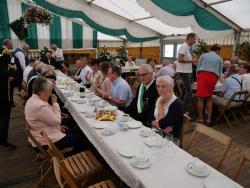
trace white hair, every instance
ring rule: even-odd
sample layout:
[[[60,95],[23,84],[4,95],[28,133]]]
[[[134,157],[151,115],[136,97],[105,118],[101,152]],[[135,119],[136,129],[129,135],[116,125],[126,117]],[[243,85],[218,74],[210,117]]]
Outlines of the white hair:
[[[153,73],[153,68],[148,64],[144,64],[140,66],[140,69],[142,69],[150,73]]]
[[[23,50],[24,49],[29,49],[29,45],[25,43],[22,45]]]
[[[158,82],[163,82],[169,87],[172,92],[174,88],[174,81],[171,77],[167,75],[163,75],[163,76],[158,77],[156,81],[156,84],[160,83]]]

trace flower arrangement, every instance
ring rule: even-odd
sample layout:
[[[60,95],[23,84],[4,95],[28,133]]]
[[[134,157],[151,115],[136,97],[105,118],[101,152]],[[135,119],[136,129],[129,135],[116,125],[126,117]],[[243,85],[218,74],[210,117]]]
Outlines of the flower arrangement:
[[[33,6],[29,8],[23,13],[23,17],[26,24],[29,25],[33,23],[36,23],[44,25],[50,25],[52,22],[52,15],[45,9],[39,7]]]

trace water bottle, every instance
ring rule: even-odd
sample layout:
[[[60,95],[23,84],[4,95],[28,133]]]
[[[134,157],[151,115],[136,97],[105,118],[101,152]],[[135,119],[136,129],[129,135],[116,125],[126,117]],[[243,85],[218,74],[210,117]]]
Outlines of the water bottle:
[[[79,88],[80,93],[80,97],[83,98],[85,97],[84,91],[85,93],[85,87],[84,86],[80,86],[80,90]]]

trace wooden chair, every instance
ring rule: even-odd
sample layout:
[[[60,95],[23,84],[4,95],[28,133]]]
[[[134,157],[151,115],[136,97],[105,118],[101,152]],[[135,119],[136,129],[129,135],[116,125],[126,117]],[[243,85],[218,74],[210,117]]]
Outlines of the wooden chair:
[[[53,157],[54,170],[56,178],[60,188],[64,188],[66,184],[67,185],[71,188],[76,188],[83,187],[83,185],[78,181],[74,178],[68,169],[63,162],[59,160],[55,157]],[[93,185],[89,186],[89,188],[115,188],[115,186],[111,180],[104,180],[106,181],[102,181]]]
[[[225,112],[226,110],[230,113],[231,113],[237,124],[240,125],[240,121],[239,120],[235,114],[233,110],[233,109],[238,108],[242,105],[245,100],[248,93],[248,91],[238,91],[240,92],[235,92],[234,94],[227,103],[223,104],[215,103],[214,104],[218,106],[218,109],[220,112],[215,122],[217,123],[220,119],[223,116],[226,121],[228,126],[231,127],[232,127],[232,124],[227,115]],[[236,102],[234,100],[235,97],[241,97],[239,96],[244,96],[244,99],[242,101]]]
[[[40,176],[39,180],[35,183],[34,187],[37,187],[45,178],[48,175],[52,168],[51,157],[49,154],[34,137],[31,132],[27,123],[27,128],[26,126],[25,131],[27,135],[35,145],[39,151],[40,152],[36,152],[36,156],[34,160],[35,162],[38,159],[42,159],[42,161],[39,167],[40,172]],[[46,167],[47,165],[47,169]]]
[[[234,177],[234,180],[238,180],[239,177],[242,169],[244,165],[247,160],[250,161],[250,148],[244,148],[241,153],[241,159],[240,164]]]
[[[61,161],[63,162],[67,169],[76,180],[77,181],[82,183],[85,184],[90,177],[98,172],[102,171],[102,166],[100,163],[90,151],[84,151],[71,156],[66,158],[64,156],[60,151],[49,138],[45,132],[43,131],[42,133],[51,152],[53,156],[57,158],[57,160]]]
[[[190,119],[191,119],[188,115],[184,114],[183,123],[181,130],[180,141],[180,147],[182,148],[183,147],[183,143],[184,137],[187,132],[187,131],[190,126]]]
[[[187,151],[191,148],[190,147],[194,140],[197,135],[197,133],[200,133],[209,137],[226,146],[224,150],[221,158],[217,167],[218,170],[222,164],[223,160],[224,161],[226,154],[227,154],[232,143],[232,139],[228,136],[213,129],[199,123],[198,122],[188,144],[186,149]]]

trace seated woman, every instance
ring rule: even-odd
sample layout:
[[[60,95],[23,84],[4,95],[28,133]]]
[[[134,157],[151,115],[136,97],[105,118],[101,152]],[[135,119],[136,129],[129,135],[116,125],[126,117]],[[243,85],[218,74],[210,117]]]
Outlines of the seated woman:
[[[76,153],[81,152],[84,148],[83,141],[79,135],[73,134],[66,134],[62,131],[65,127],[61,127],[61,113],[60,108],[55,95],[51,94],[53,89],[52,83],[47,79],[43,77],[39,77],[34,81],[33,88],[33,94],[31,98],[27,102],[25,108],[25,116],[32,134],[39,143],[46,149],[48,148],[41,132],[45,131],[54,144],[60,149],[71,147],[73,147],[73,151]],[[49,98],[51,98],[52,106],[48,102]],[[35,144],[31,143],[35,150],[37,150]]]
[[[183,123],[183,109],[181,101],[176,97],[173,91],[174,85],[174,81],[170,76],[164,75],[166,76],[161,76],[157,78],[156,83],[158,93],[160,96],[157,100],[155,109],[154,113],[155,119],[152,123],[152,127],[159,128],[161,128],[164,133],[169,134],[173,134],[173,137],[179,139],[180,137],[181,128]]]
[[[91,72],[90,73],[91,86],[91,90],[94,90],[92,91],[96,90],[97,86],[100,86],[101,81],[102,77],[102,74],[100,70],[99,69],[99,63],[98,59],[93,59],[91,62],[91,67],[93,71]]]
[[[110,78],[107,76],[108,70],[110,66],[108,62],[103,62],[100,64],[100,68],[102,75],[102,76],[99,86],[97,86],[95,92],[96,90],[96,94],[102,97],[103,97],[103,94],[108,93],[109,95],[110,89],[112,84]]]

